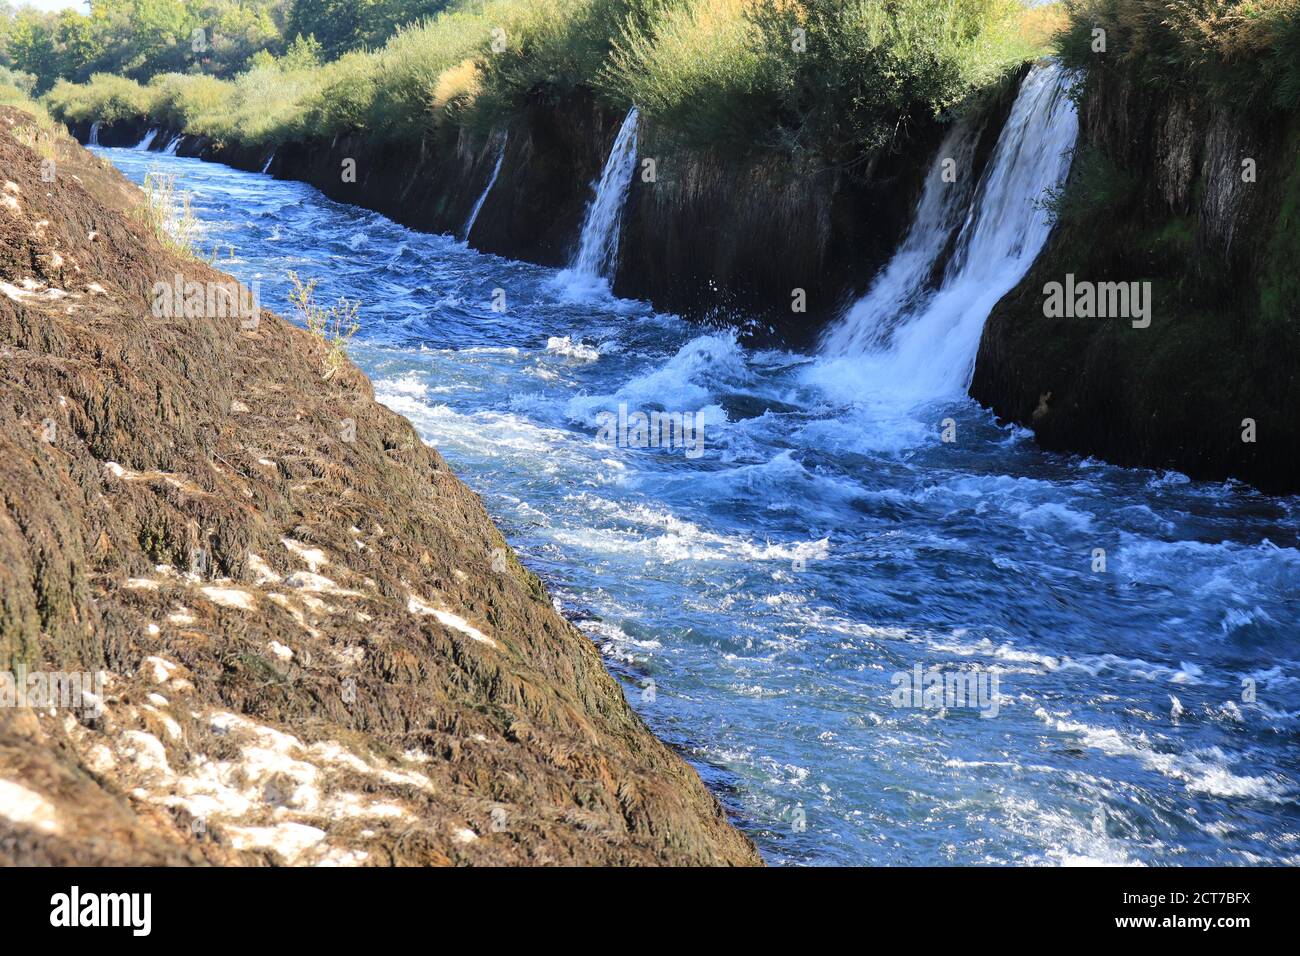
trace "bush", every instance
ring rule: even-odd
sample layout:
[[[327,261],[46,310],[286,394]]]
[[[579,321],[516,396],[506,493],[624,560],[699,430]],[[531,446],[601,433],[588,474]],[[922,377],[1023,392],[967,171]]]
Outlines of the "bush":
[[[225,113],[234,88],[230,82],[203,75],[167,73],[153,78],[148,87],[150,98],[150,118],[159,125],[194,132],[208,132],[215,118]]]
[[[1300,0],[1065,0],[1069,18],[1059,42],[1063,58],[1070,66],[1095,67],[1099,59],[1131,67],[1148,83],[1161,88],[1198,88],[1237,108],[1293,110],[1300,106]],[[1106,52],[1093,51],[1093,29],[1105,29]]]
[[[762,53],[758,27],[745,13],[748,0],[695,0],[662,7],[654,17],[628,17],[615,43],[608,63],[597,80],[610,98],[639,105],[645,113],[658,118],[692,144],[750,143],[768,136],[776,120],[778,103]]]
[[[280,58],[259,51],[233,81],[167,73],[144,90],[130,81],[96,74],[82,87],[61,83],[50,96],[51,105],[67,119],[111,119],[125,112],[150,113],[157,122],[217,138],[257,143],[362,131],[375,140],[412,143],[450,123],[481,130],[506,120],[534,101],[557,99],[579,88],[593,89],[609,106],[623,111],[635,102],[647,116],[696,144],[819,155],[831,161],[849,161],[867,150],[887,146],[917,122],[928,122],[1040,49],[1055,12],[1025,10],[1017,0],[466,0],[454,8],[398,29],[379,50],[351,52],[320,66],[320,43],[299,37]]]
[[[0,87],[12,87],[22,94],[29,97],[34,93],[37,77],[33,74],[15,70],[0,65]]]
[[[78,85],[61,79],[43,100],[54,115],[65,121],[98,121],[109,123],[146,117],[150,111],[150,95],[145,88],[133,80],[105,73],[92,74],[87,83]]]
[[[650,17],[626,22],[604,75],[604,84],[700,141],[759,139],[761,145],[793,153],[815,151],[837,160],[885,146],[917,120],[934,118],[1036,51],[1018,28],[1022,9],[1016,0],[755,0],[688,0],[662,6]]]

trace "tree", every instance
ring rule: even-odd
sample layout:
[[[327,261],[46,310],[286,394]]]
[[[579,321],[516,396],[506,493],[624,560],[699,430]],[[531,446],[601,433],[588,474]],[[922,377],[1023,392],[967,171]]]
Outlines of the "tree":
[[[15,18],[9,31],[6,44],[7,51],[14,67],[37,76],[36,93],[43,93],[51,87],[57,79],[60,65],[53,34],[40,14],[30,9],[23,9]]]

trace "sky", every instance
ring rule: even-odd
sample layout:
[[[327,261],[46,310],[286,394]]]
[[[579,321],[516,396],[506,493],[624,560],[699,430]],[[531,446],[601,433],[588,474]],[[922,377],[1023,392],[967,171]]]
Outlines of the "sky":
[[[64,9],[74,9],[82,13],[87,13],[85,0],[8,0],[10,6],[14,8],[29,6],[45,12],[57,11]]]

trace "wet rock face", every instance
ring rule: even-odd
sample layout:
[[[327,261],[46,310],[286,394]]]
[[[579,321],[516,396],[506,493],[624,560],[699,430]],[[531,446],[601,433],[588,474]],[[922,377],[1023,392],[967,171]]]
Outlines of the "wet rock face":
[[[1116,67],[1092,71],[1082,92],[1080,141],[1064,208],[1051,240],[1023,282],[995,307],[984,329],[970,394],[1003,417],[1033,428],[1038,442],[1049,449],[1089,454],[1123,465],[1176,469],[1198,479],[1236,478],[1271,492],[1295,493],[1300,487],[1294,459],[1300,428],[1295,412],[1300,396],[1300,335],[1295,304],[1296,204],[1300,197],[1300,128],[1294,115],[1255,116],[1183,91],[1151,91]],[[1150,324],[1139,329],[1126,317],[1103,319],[1046,318],[1043,285],[1064,280],[1068,273],[1080,282],[1150,282]],[[1050,406],[1036,415],[1044,393],[1051,393]]]
[[[0,708],[0,863],[287,863],[304,864],[604,863],[753,864],[759,859],[691,769],[644,728],[587,639],[555,613],[541,583],[517,561],[475,497],[403,419],[374,402],[369,380],[351,365],[326,378],[321,342],[275,314],[173,317],[151,310],[155,282],[229,282],[204,264],[165,253],[132,212],[139,191],[70,140],[59,143],[55,183],[41,181],[40,155],[16,141],[24,114],[0,110],[0,437],[0,670],[87,678],[75,699],[39,699]]]
[[[669,133],[646,123],[641,132],[638,155],[655,162],[652,172],[638,165],[623,216],[620,265],[613,280],[616,294],[653,301],[658,307],[682,314],[762,328],[770,326],[778,340],[797,346],[811,345],[817,331],[862,290],[905,232],[926,164],[916,161],[933,147],[929,136],[920,136],[904,156],[877,155],[857,170],[829,169],[811,162],[801,167],[770,157],[737,157],[680,147]]]

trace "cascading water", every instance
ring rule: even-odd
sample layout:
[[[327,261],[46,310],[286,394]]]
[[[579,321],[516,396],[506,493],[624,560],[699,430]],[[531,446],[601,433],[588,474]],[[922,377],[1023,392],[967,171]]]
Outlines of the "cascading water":
[[[480,212],[499,175],[505,154],[508,137],[508,133],[503,135],[498,152],[493,171],[485,188],[476,202],[462,232],[462,239],[468,241],[470,234]]]
[[[101,144],[99,140],[99,132],[101,124],[99,121],[94,121],[90,129],[88,145],[95,146],[100,146]]]
[[[596,189],[596,194],[588,208],[581,233],[579,249],[570,267],[559,276],[563,285],[580,290],[588,290],[594,287],[604,287],[617,261],[621,215],[634,170],[636,158],[638,111],[634,105],[629,111],[615,140]]]
[[[971,177],[958,175],[957,171],[969,168],[980,130],[971,123],[962,121],[955,124],[942,142],[929,172],[909,231],[902,245],[873,282],[867,293],[853,305],[843,320],[828,330],[823,339],[822,350],[830,355],[854,355],[885,344],[895,325],[920,298],[933,289],[930,280],[937,259],[965,217],[973,190]]]
[[[1079,124],[1075,108],[1067,93],[1073,77],[1054,62],[1036,65],[1026,77],[973,198],[938,289],[927,292],[919,284],[948,242],[951,230],[943,227],[950,213],[934,182],[928,183],[911,234],[867,294],[823,340],[826,354],[852,358],[881,396],[918,401],[956,397],[967,389],[984,323],[995,304],[1023,278],[1047,239],[1052,223],[1039,201],[1067,175]]]
[[[150,128],[138,144],[133,148],[136,150],[148,150],[159,132],[158,128]]]
[[[163,151],[164,155],[176,155],[182,137],[179,133],[171,139],[166,145]]]
[[[273,150],[270,156],[269,156],[261,170],[261,174],[267,174],[275,157],[275,150]]]

